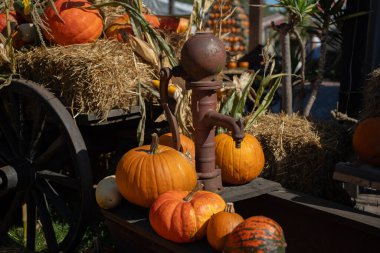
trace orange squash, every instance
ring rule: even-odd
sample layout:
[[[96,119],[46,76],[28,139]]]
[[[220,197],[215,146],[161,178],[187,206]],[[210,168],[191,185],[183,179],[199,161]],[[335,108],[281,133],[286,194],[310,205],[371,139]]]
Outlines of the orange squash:
[[[265,160],[262,148],[258,140],[252,135],[246,134],[241,144],[241,148],[236,148],[233,138],[228,134],[223,133],[218,135],[215,137],[216,149],[216,163],[221,169],[223,182],[236,185],[247,183],[259,176],[264,166]]]
[[[183,243],[195,241],[200,239],[206,235],[208,221],[213,214],[223,211],[226,205],[223,199],[218,194],[206,191],[198,191],[199,186],[191,192],[187,191],[170,191],[160,195],[151,207],[149,215],[149,220],[152,227],[159,235],[168,240],[179,243]]]
[[[166,31],[174,32],[178,33],[182,33],[186,32],[189,26],[189,20],[185,18],[167,17],[162,17],[160,21],[160,28]]]
[[[223,252],[226,253],[257,252],[261,252],[263,253],[268,252],[285,253],[286,244],[284,235],[283,231],[281,227],[278,223],[271,219],[263,216],[254,216],[247,219],[235,228],[232,233],[227,236]]]
[[[152,134],[152,144],[135,148],[130,150],[122,157],[117,166],[115,175],[118,188],[123,197],[135,204],[144,207],[149,207],[159,195],[170,190],[180,190],[189,191],[196,185],[197,177],[194,167],[188,159],[181,153],[169,147],[163,145],[159,145],[157,134]]]
[[[366,119],[358,124],[355,130],[353,137],[353,147],[355,152],[359,157],[363,161],[369,164],[380,166],[380,117],[374,117]]]
[[[160,26],[160,22],[157,16],[156,16],[152,14],[145,14],[143,15],[150,25],[154,28],[159,28]]]
[[[84,0],[56,0],[55,5],[61,18],[61,20],[55,13],[51,6],[47,7],[44,12],[44,19],[47,25],[48,30],[44,31],[44,34],[49,41],[59,45],[66,45],[88,43],[96,41],[102,33],[103,29],[103,22],[98,9],[90,10],[85,8],[92,6],[92,4]]]
[[[245,220],[239,215],[240,214],[235,213],[233,203],[227,203],[226,209],[222,212],[216,214],[211,217],[208,223],[207,230],[207,239],[212,248],[219,251],[222,251],[225,243],[226,238],[235,228],[237,226]]]
[[[180,137],[182,149],[183,153],[189,156],[190,156],[191,160],[194,161],[195,161],[195,145],[193,141],[189,138],[184,135],[180,134]],[[162,145],[165,145],[170,147],[174,147],[173,141],[172,138],[172,133],[165,133],[159,137],[159,140]]]

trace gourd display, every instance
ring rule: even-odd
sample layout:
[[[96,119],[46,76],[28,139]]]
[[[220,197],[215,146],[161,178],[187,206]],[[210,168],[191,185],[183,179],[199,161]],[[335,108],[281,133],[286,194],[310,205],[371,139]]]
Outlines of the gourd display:
[[[278,223],[271,219],[263,216],[254,216],[247,219],[235,228],[232,233],[227,236],[223,252],[226,253],[257,252],[268,253],[285,253],[286,244],[284,235],[283,231],[281,227]]]
[[[227,235],[231,233],[235,228],[237,226],[245,220],[239,215],[240,214],[235,213],[233,203],[227,203],[225,210],[214,215],[210,219],[208,223],[207,230],[207,239],[212,248],[219,251],[222,251],[224,246]]]
[[[99,207],[103,208],[104,209],[111,209],[119,205],[121,201],[122,197],[118,190],[115,178],[115,175],[111,175],[102,179],[97,185],[95,193],[97,203],[98,203]]]
[[[209,18],[207,22],[207,28],[215,31],[220,29],[219,24],[222,23],[221,34],[226,34],[223,39],[226,49],[231,55],[235,55],[243,53],[247,50],[247,48],[249,37],[249,24],[248,17],[244,9],[240,6],[240,2],[237,0],[218,0],[214,2],[214,3],[209,14]],[[235,9],[236,8],[232,15],[226,19],[229,10]]]
[[[353,147],[355,152],[359,157],[362,161],[372,165],[380,166],[380,117],[374,117],[372,118],[368,118],[359,123],[356,128],[353,137]]]
[[[152,227],[159,235],[168,240],[179,243],[185,243],[198,240],[205,236],[207,231],[207,224],[211,216],[224,210],[226,205],[223,199],[218,194],[206,191],[198,191],[199,187],[191,191],[170,191],[160,195],[151,207],[149,215],[149,220]]]
[[[190,157],[192,161],[195,161],[195,145],[193,141],[189,138],[184,135],[180,134],[180,138],[181,142],[182,150],[184,154],[189,156],[189,159]],[[164,134],[159,137],[159,141],[162,145],[166,145],[170,147],[172,147],[174,146],[172,138],[172,133],[167,133],[165,134]]]
[[[56,15],[52,7],[48,6],[44,12],[44,19],[48,29],[44,31],[44,34],[49,41],[59,45],[66,45],[88,43],[96,41],[102,33],[103,29],[103,22],[98,10],[85,9],[91,6],[91,3],[83,0],[56,0],[55,6],[60,16]]]
[[[197,182],[197,177],[195,169],[192,163],[181,153],[169,147],[163,145],[159,145],[158,136],[154,133],[152,136],[152,144],[134,148],[129,151],[122,157],[117,166],[116,171],[116,180],[119,191],[127,200],[137,205],[144,207],[149,207],[159,195],[170,190],[179,190],[188,191],[194,188]]]
[[[232,137],[229,134],[223,133],[215,136],[216,154],[216,163],[221,169],[223,182],[236,185],[247,183],[260,175],[265,163],[265,159],[262,147],[258,140],[252,135],[246,134],[239,149],[235,147],[235,143]]]

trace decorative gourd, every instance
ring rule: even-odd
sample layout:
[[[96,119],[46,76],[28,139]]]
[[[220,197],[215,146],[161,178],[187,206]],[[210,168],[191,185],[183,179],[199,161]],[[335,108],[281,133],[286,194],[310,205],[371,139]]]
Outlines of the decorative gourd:
[[[1,13],[0,16],[0,33],[1,33],[5,36],[7,36],[7,22],[6,15],[5,13]],[[11,30],[14,31],[16,26],[17,26],[17,21],[15,17],[15,16],[10,13],[9,16],[10,23],[11,27]]]
[[[179,243],[191,242],[200,239],[206,235],[208,221],[213,214],[223,211],[226,205],[223,199],[218,194],[206,191],[198,191],[201,187],[198,185],[192,192],[184,191],[170,191],[160,195],[150,208],[149,219],[151,225],[157,234],[168,240]]]
[[[254,216],[247,219],[235,228],[232,233],[227,236],[223,252],[226,253],[254,252],[271,253],[285,253],[286,244],[283,231],[280,225],[273,220],[269,218],[262,216]]]
[[[115,178],[115,175],[111,175],[102,179],[97,185],[95,193],[96,197],[96,200],[99,206],[104,209],[111,209],[119,205],[121,201],[122,197],[118,190]]]
[[[160,19],[160,28],[166,31],[174,32],[178,33],[182,33],[186,32],[189,26],[189,20],[185,18],[168,17],[164,17]]]
[[[52,7],[48,6],[45,10],[45,17],[44,18],[46,22],[48,30],[43,32],[48,40],[59,45],[66,45],[88,43],[95,42],[102,33],[103,27],[103,22],[98,10],[90,10],[85,8],[92,6],[90,5],[92,4],[84,0],[56,0],[55,5],[60,17],[56,15]]]
[[[105,32],[107,38],[111,39],[115,39],[121,42],[128,42],[129,38],[129,35],[134,35],[133,30],[131,25],[130,18],[128,14],[125,14],[121,16],[112,21],[107,28]],[[158,28],[160,24],[159,20],[158,20],[157,16],[149,14],[145,14],[143,15],[149,24],[154,28]]]
[[[188,159],[181,153],[169,147],[163,145],[159,145],[157,134],[153,134],[151,145],[142,146],[130,150],[122,157],[117,166],[116,173],[116,181],[120,192],[126,199],[135,204],[144,207],[149,207],[159,195],[170,190],[180,190],[189,191],[197,184],[197,176],[194,167]]]
[[[195,145],[193,141],[189,138],[184,135],[180,134],[180,138],[181,142],[182,150],[184,154],[190,156],[191,160],[194,161],[195,161]],[[165,145],[170,147],[174,147],[174,146],[172,138],[172,133],[165,133],[159,137],[159,140],[162,145]]]
[[[240,214],[235,213],[233,203],[227,203],[225,211],[220,212],[216,214],[211,217],[208,223],[207,230],[207,239],[212,248],[219,251],[222,251],[224,246],[227,235],[231,233],[235,228],[237,226],[245,220],[239,215]]]
[[[246,134],[241,144],[241,148],[236,148],[233,138],[228,134],[223,133],[218,135],[215,137],[216,149],[216,163],[221,169],[223,182],[236,185],[247,183],[257,177],[261,172],[264,166],[265,160],[262,148],[258,140],[252,135]]]
[[[366,119],[358,124],[355,130],[353,137],[353,147],[356,153],[361,160],[369,164],[380,166],[380,117],[375,117]]]

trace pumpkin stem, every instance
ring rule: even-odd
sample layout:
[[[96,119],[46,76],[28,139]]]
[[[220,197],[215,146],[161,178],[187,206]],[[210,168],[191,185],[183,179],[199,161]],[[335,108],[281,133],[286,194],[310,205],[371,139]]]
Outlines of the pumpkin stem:
[[[151,154],[156,154],[157,152],[157,151],[159,144],[159,138],[157,134],[155,133],[154,132],[151,136],[152,139],[149,152]]]
[[[226,202],[226,206],[224,211],[227,212],[231,213],[235,213],[234,204],[232,202],[228,202],[227,204]]]
[[[204,185],[205,184],[203,184],[198,181],[196,186],[193,189],[183,200],[187,202],[191,201],[196,192],[203,189]]]

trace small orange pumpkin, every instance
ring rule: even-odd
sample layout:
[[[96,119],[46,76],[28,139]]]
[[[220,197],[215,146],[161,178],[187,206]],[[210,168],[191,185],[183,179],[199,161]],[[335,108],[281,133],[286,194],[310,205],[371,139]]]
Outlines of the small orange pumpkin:
[[[128,14],[125,14],[115,19],[107,28],[105,32],[107,38],[111,39],[115,39],[118,41],[123,42],[127,42],[129,39],[128,35],[132,34],[133,36],[133,31],[130,23],[130,19]]]
[[[358,124],[355,130],[353,137],[353,147],[355,152],[359,157],[363,161],[369,164],[380,166],[380,117],[369,118],[364,120]]]
[[[265,160],[262,148],[258,140],[253,135],[245,134],[245,137],[242,142],[240,148],[236,148],[233,138],[228,134],[223,133],[218,135],[215,137],[216,149],[216,163],[221,169],[223,182],[236,185],[247,183],[259,176],[264,166]]]
[[[191,139],[184,135],[180,134],[180,138],[182,150],[183,153],[189,155],[192,161],[195,161],[195,145],[193,141]],[[170,147],[174,147],[172,136],[172,133],[165,133],[159,137],[159,141],[162,145],[166,145]]]
[[[194,167],[188,159],[181,153],[169,147],[163,145],[159,145],[157,134],[152,134],[152,144],[135,148],[130,150],[122,157],[117,166],[115,175],[118,188],[123,197],[135,204],[144,207],[149,207],[160,194],[170,190],[190,190],[196,185],[197,177]]]
[[[183,33],[186,32],[189,26],[189,19],[184,18],[168,17],[164,17],[160,19],[160,28],[166,31],[179,33]]]
[[[199,184],[192,192],[184,191],[170,191],[160,195],[151,207],[149,215],[149,220],[152,227],[156,232],[158,234],[164,238],[179,243],[184,243],[198,240],[205,236],[207,231],[207,224],[211,216],[216,213],[223,211],[226,205],[225,202],[218,194],[206,191],[199,191],[200,187]]]
[[[207,239],[211,247],[219,251],[222,251],[224,246],[227,235],[231,233],[235,228],[237,226],[245,220],[239,215],[240,214],[235,213],[233,203],[227,203],[225,210],[214,215],[210,219],[208,223],[207,230]]]
[[[84,0],[57,0],[54,4],[60,16],[57,16],[51,6],[47,7],[44,12],[44,19],[47,25],[48,30],[43,32],[48,40],[59,45],[66,45],[88,43],[96,41],[102,33],[103,29],[103,22],[98,10],[94,9],[95,10],[85,9],[93,4]]]

